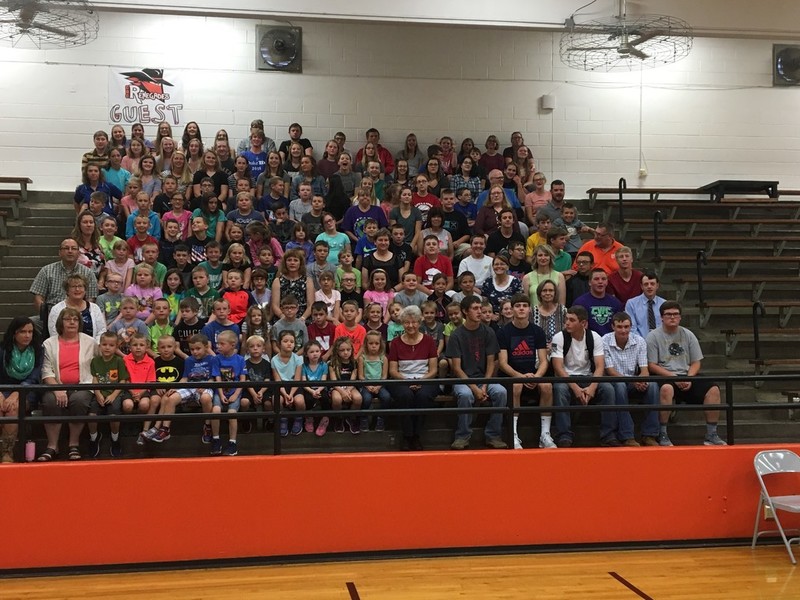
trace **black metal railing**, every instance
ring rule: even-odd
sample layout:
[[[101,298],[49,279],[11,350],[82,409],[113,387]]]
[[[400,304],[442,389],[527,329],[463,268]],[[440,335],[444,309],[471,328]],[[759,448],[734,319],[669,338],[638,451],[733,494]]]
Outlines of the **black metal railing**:
[[[624,193],[627,189],[627,182],[625,178],[621,177],[618,183],[618,226],[620,227],[624,226],[624,210],[623,206],[624,202]]]
[[[0,417],[0,424],[17,422],[20,439],[27,438],[26,427],[48,423],[126,422],[202,420],[261,419],[272,416],[276,423],[282,416],[305,417],[339,417],[429,415],[445,415],[499,413],[504,414],[504,440],[513,448],[512,415],[517,414],[563,412],[577,413],[610,411],[617,412],[681,411],[716,410],[725,412],[726,436],[728,444],[735,444],[735,413],[744,410],[759,410],[786,409],[786,403],[734,403],[734,385],[768,381],[797,380],[800,374],[776,374],[778,375],[693,376],[692,381],[714,381],[724,392],[720,405],[690,405],[682,404],[660,405],[633,404],[600,406],[595,405],[545,406],[524,405],[514,408],[510,399],[505,407],[480,406],[464,407],[399,408],[287,411],[278,400],[273,403],[272,411],[227,413],[180,412],[173,414],[88,415],[82,416],[46,416],[30,415],[20,409],[18,417]],[[468,380],[470,384],[494,383],[509,386],[514,383],[542,383],[635,382],[642,381],[662,384],[676,381],[675,377],[610,377],[522,378],[492,377]],[[84,384],[65,386],[38,385],[34,386],[0,386],[0,393],[19,391],[22,403],[26,392],[94,390],[113,386]],[[211,389],[250,388],[255,382],[207,382],[183,383],[158,383],[158,389],[202,388]],[[451,385],[464,382],[459,379],[436,379],[423,380],[369,380],[369,385],[393,386],[417,383]],[[334,387],[343,385],[343,381],[286,382],[256,382],[261,388],[304,387],[311,383],[316,387]],[[282,454],[282,437],[274,434],[272,455]],[[114,385],[113,389],[141,389],[142,383]],[[368,382],[352,381],[353,386]],[[23,444],[17,444],[20,455]]]
[[[663,223],[663,215],[660,210],[656,210],[653,215],[653,233],[654,251],[654,255],[653,259],[657,262],[661,260],[660,249],[659,229],[659,225]]]

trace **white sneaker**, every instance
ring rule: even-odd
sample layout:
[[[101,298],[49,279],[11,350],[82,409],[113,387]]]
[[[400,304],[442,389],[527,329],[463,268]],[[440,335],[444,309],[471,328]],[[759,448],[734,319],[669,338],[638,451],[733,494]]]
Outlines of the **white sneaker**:
[[[523,449],[520,438],[516,435],[514,437],[514,449]]]
[[[539,444],[539,448],[557,448],[557,446],[549,432],[543,432],[540,437]]]

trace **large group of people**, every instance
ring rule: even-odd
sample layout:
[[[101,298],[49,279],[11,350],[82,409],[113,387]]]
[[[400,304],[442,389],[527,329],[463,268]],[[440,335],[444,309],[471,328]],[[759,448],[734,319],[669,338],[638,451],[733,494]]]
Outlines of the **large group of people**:
[[[234,148],[224,129],[205,144],[198,124],[190,121],[177,136],[168,123],[159,124],[154,141],[146,138],[141,124],[132,127],[130,139],[121,126],[94,133],[94,148],[82,156],[82,182],[75,191],[76,227],[59,248],[59,260],[42,268],[30,287],[39,319],[14,319],[0,347],[0,382],[55,386],[38,400],[21,392],[0,397],[0,413],[10,416],[39,402],[45,415],[147,414],[136,444],[163,443],[170,439],[170,417],[180,406],[209,413],[201,434],[212,455],[237,455],[237,436],[261,421],[281,436],[385,429],[384,417],[331,418],[293,417],[294,410],[429,407],[446,388],[426,380],[450,377],[457,406],[491,405],[501,407],[533,400],[547,406],[627,404],[632,395],[651,405],[684,401],[719,404],[719,388],[693,382],[703,357],[694,334],[680,326],[680,305],[658,297],[658,275],[634,269],[632,250],[615,239],[613,224],[584,225],[561,180],[547,181],[518,131],[504,150],[493,135],[481,150],[469,137],[458,146],[446,135],[423,150],[412,133],[395,155],[381,144],[378,130],[368,130],[362,147],[351,153],[341,132],[327,142],[319,160],[298,123],[289,126],[289,138],[279,144],[265,135],[262,121],[252,122],[249,138]],[[628,412],[603,411],[599,439],[603,446],[638,446]],[[569,412],[542,413],[539,448],[570,447],[573,442]],[[667,411],[651,411],[642,423],[641,444],[668,446]],[[421,450],[425,412],[401,418],[402,449]],[[588,383],[584,376],[675,376],[675,383]],[[500,412],[487,420],[484,439],[488,447],[505,449]],[[473,415],[459,414],[452,449],[469,448]],[[59,423],[46,425],[47,444],[37,460],[49,461],[59,457]],[[82,424],[70,423],[66,458],[80,460]],[[88,424],[90,457],[102,455],[104,427]],[[719,445],[716,410],[709,406],[704,444]],[[10,461],[17,431],[9,425],[2,429],[2,458]],[[122,456],[119,422],[110,423],[108,454]],[[529,383],[479,384],[470,380],[501,376],[531,378]],[[244,413],[228,422],[228,440],[223,444],[216,412]],[[202,382],[250,382],[232,388],[204,388]],[[92,392],[69,388],[80,383],[105,384]],[[282,406],[280,422],[269,422],[274,402]],[[163,382],[188,382],[187,388],[159,389]],[[114,383],[142,384],[139,390],[114,389]],[[514,416],[514,447],[524,447]],[[551,383],[552,376],[574,379],[568,383]],[[398,380],[386,387],[371,381]]]

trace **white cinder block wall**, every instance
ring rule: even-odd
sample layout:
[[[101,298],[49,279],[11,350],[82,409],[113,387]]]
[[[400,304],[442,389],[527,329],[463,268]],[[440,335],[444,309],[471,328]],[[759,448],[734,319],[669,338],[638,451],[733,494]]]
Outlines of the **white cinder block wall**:
[[[198,121],[207,140],[221,127],[237,140],[246,135],[250,120],[263,117],[268,135],[279,141],[286,139],[287,124],[298,120],[318,151],[337,129],[345,131],[350,149],[360,148],[366,127],[378,127],[385,145],[399,151],[407,132],[415,131],[423,147],[446,133],[458,142],[467,135],[480,144],[493,132],[506,143],[512,131],[521,129],[542,170],[551,178],[563,178],[574,198],[592,185],[614,185],[620,176],[628,177],[629,185],[697,185],[721,178],[775,178],[786,188],[800,188],[800,88],[771,88],[771,41],[698,38],[690,57],[674,65],[641,73],[592,74],[565,68],[558,59],[558,34],[399,24],[359,24],[304,21],[304,73],[298,74],[255,72],[255,20],[103,13],[99,40],[82,48],[44,51],[0,49],[0,174],[31,175],[38,190],[71,190],[79,181],[80,154],[92,147],[91,132],[108,129],[108,66],[180,69],[185,85],[183,118]],[[554,94],[558,107],[550,113],[540,112],[537,101],[542,94]],[[640,154],[646,161],[648,179],[639,181]],[[146,127],[149,138],[155,135],[155,125]]]

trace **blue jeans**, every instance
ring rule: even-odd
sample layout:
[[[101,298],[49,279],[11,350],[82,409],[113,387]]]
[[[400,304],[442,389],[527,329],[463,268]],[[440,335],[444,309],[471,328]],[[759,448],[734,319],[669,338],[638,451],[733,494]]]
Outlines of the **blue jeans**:
[[[635,389],[632,383],[616,382],[612,384],[614,388],[616,405],[629,405],[629,396],[634,395],[641,396],[645,404],[653,406],[659,404],[659,386],[653,382],[649,382],[645,391],[641,392]],[[615,413],[617,420],[616,432],[620,440],[634,439],[634,423],[629,412],[619,412]],[[658,411],[647,411],[641,427],[642,436],[657,437],[659,432]]]
[[[459,408],[474,407],[475,399],[469,385],[457,384],[452,387]],[[507,407],[507,391],[505,387],[497,384],[489,384],[487,388],[488,397],[493,407]],[[473,413],[458,414],[457,425],[455,435],[456,439],[469,439],[471,435],[471,425],[473,418]],[[503,417],[502,413],[492,413],[489,418],[485,430],[485,438],[500,438],[502,434],[502,423]]]
[[[558,411],[554,413],[555,436],[556,440],[563,439],[572,440],[573,436],[569,411]],[[573,397],[572,391],[567,383],[555,383],[553,387],[553,406],[567,407],[571,404]],[[617,421],[616,415],[611,411],[601,411],[600,439],[603,441],[614,437]],[[598,404],[606,406],[614,405],[614,389],[610,383],[598,383],[595,396],[589,404]],[[587,388],[591,383],[587,381],[575,381],[582,388]]]
[[[392,396],[388,389],[384,386],[382,386],[377,394],[380,401],[380,408],[389,408],[392,403]],[[370,409],[374,396],[371,392],[367,390],[366,386],[359,388],[362,396],[362,409]]]

